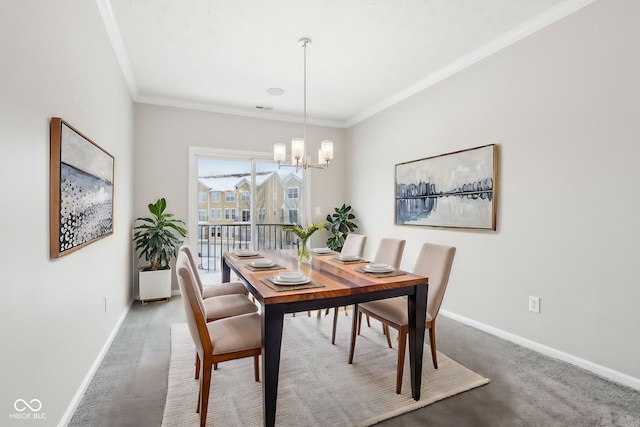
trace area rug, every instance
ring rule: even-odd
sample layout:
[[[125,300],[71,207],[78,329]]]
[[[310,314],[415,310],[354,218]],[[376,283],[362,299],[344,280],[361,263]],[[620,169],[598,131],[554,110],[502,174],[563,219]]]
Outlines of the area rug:
[[[351,320],[351,316],[340,316],[335,346],[330,343],[332,316],[320,318],[300,316],[285,318],[282,348],[276,419],[276,426],[367,426],[428,405],[432,403],[488,383],[489,379],[482,377],[438,352],[439,369],[434,369],[431,363],[429,346],[425,345],[421,401],[414,401],[411,397],[408,355],[406,361],[402,394],[395,394],[397,348],[389,349],[379,323],[372,324],[372,328],[362,327],[362,334],[357,340],[353,365],[347,364]],[[219,427],[234,426],[262,426],[262,387],[253,379],[253,358],[224,362],[213,372],[207,425]],[[171,357],[168,390],[162,426],[199,426],[199,416],[196,412],[198,381],[194,379],[194,366],[195,350],[186,324],[174,324],[171,328]]]

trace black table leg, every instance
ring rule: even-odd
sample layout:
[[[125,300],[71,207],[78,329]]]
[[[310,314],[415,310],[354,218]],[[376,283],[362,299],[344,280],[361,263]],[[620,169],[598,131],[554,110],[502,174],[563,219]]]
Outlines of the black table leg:
[[[284,314],[284,305],[280,304],[271,304],[267,305],[262,305],[262,360],[263,382],[263,407],[264,427],[270,427],[275,426],[277,394],[278,390],[278,381]]]
[[[221,265],[222,283],[229,282],[230,280],[230,267],[226,264],[224,255],[221,258]]]
[[[428,289],[428,285],[415,285],[415,293],[408,297],[409,342],[409,348],[412,396],[417,402],[420,399],[422,372],[424,342],[426,315],[426,308]]]

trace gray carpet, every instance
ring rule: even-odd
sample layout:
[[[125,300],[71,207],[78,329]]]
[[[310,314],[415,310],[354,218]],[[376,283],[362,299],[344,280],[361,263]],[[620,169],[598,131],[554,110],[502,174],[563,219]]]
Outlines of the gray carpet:
[[[386,427],[395,426],[472,427],[495,426],[625,426],[640,427],[640,392],[605,380],[574,366],[552,359],[441,316],[438,325],[438,349],[460,363],[491,380],[489,384],[378,424]],[[142,305],[135,303],[72,419],[69,426],[161,426],[166,394],[170,352],[170,324],[185,322],[182,303],[177,296],[167,303],[161,302]],[[350,322],[341,312],[340,322]],[[332,321],[328,316],[323,322]]]

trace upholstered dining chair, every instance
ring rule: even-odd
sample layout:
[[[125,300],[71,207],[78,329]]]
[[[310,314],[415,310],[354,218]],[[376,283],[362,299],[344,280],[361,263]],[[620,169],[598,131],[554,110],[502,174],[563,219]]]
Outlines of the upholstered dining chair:
[[[383,238],[378,247],[376,253],[371,262],[374,263],[383,263],[391,266],[396,269],[400,267],[402,257],[406,241],[405,240],[389,238]],[[392,348],[388,326],[383,323],[383,332],[387,338],[388,346]],[[367,318],[367,324],[370,328],[370,320],[368,315]]]
[[[179,254],[183,253],[188,261],[187,265],[194,278],[198,291],[197,295],[201,298],[203,303],[206,321],[211,322],[225,318],[251,313],[258,312],[258,307],[243,293],[239,293],[221,294],[204,298],[204,289],[208,289],[203,287],[193,258],[190,249],[186,246],[182,246],[179,250]],[[195,368],[195,378],[198,379],[200,362],[198,354],[196,354]],[[217,364],[215,364],[213,369],[217,369]],[[237,283],[244,288],[243,284]]]
[[[198,272],[193,253],[188,245],[184,245],[179,248],[179,251],[185,252],[187,256],[192,269],[195,273],[195,277],[203,298],[209,298],[223,295],[240,294],[248,295],[248,292],[244,285],[240,282],[228,282],[207,286],[203,286],[201,278]]]
[[[254,380],[259,382],[259,357],[261,353],[262,342],[261,337],[261,316],[257,313],[244,314],[211,322],[206,322],[205,308],[194,276],[185,253],[179,251],[176,267],[179,286],[181,291],[189,330],[199,358],[202,362],[199,378],[199,394],[197,406],[197,410],[200,414],[200,426],[204,427],[206,423],[213,365],[221,362],[248,357],[254,357]]]
[[[342,249],[340,253],[341,256],[346,256],[350,255],[355,256],[362,257],[363,255],[367,237],[366,235],[356,234],[348,234],[344,242]],[[335,344],[335,341],[337,325],[339,309],[339,307],[334,307],[334,311],[332,333],[332,344]],[[344,307],[345,315],[347,315],[347,307]]]
[[[383,238],[378,247],[375,255],[372,260],[372,263],[384,263],[390,265],[394,268],[399,268],[401,261],[406,241],[405,240],[389,238]]]
[[[426,324],[425,326],[428,330],[433,366],[438,369],[437,359],[435,329],[436,320],[447,286],[456,250],[455,247],[424,243],[420,251],[413,272],[415,274],[426,276],[429,284],[427,302]],[[408,330],[407,298],[398,297],[369,302],[357,305],[354,311],[354,315],[358,315],[358,333],[363,313],[376,319],[388,326],[398,330],[399,338],[396,385],[396,394],[401,393],[403,371]],[[357,334],[352,329],[352,340],[350,345],[349,364],[353,362],[354,351]]]

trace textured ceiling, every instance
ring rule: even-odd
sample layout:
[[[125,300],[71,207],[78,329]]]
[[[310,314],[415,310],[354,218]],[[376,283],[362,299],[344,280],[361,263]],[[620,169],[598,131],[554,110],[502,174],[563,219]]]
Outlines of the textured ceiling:
[[[381,110],[399,100],[592,2],[587,0],[299,0],[97,0],[135,101],[179,106],[254,116],[299,121],[303,111],[303,49],[297,44],[300,37],[312,38],[312,43],[307,49],[307,105],[309,122],[339,126],[348,126]],[[281,96],[269,95],[266,90],[273,87],[285,90]],[[256,106],[269,107],[273,110],[258,110]]]

